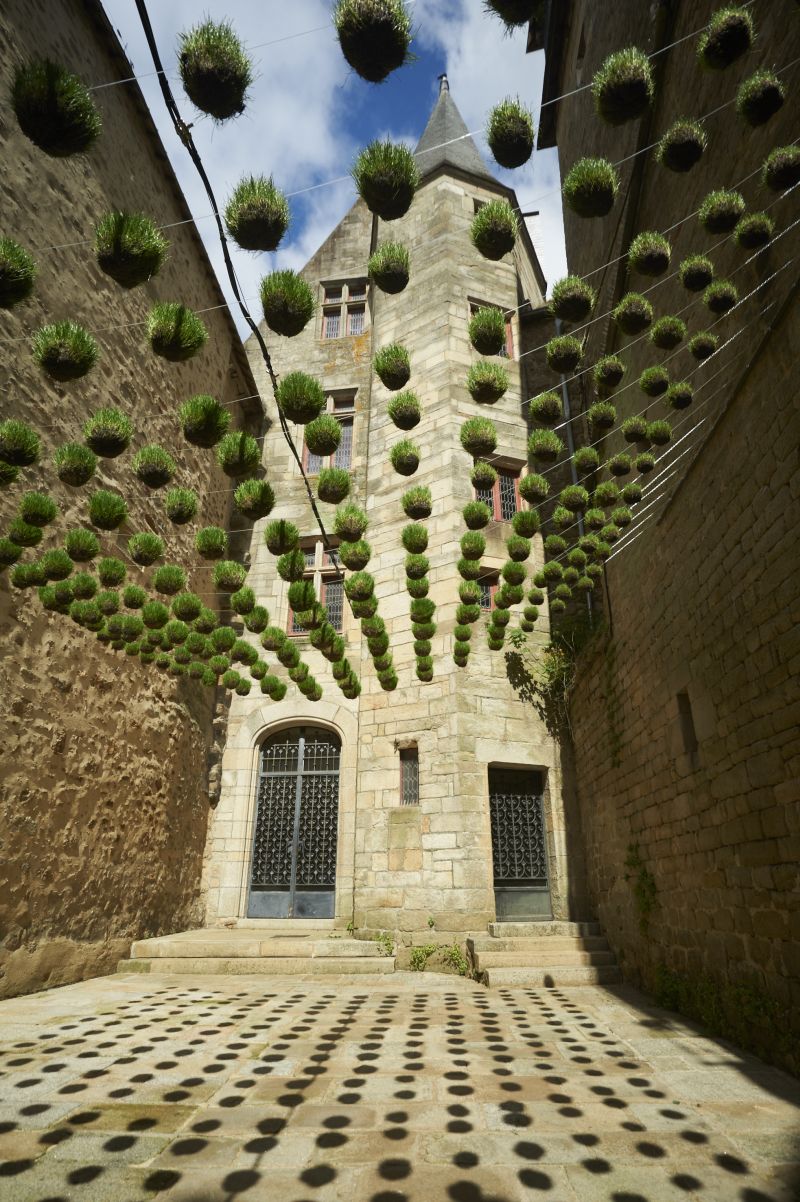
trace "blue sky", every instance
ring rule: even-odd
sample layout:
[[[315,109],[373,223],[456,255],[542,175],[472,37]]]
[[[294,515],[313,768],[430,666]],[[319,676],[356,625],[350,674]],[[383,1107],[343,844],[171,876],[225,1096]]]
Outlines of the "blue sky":
[[[499,21],[484,13],[478,0],[418,0],[412,5],[416,61],[396,72],[381,86],[367,84],[351,71],[342,56],[331,24],[329,0],[211,0],[199,10],[196,0],[150,0],[149,9],[160,52],[184,118],[193,124],[193,135],[205,163],[221,207],[243,174],[269,174],[290,197],[292,220],[285,242],[274,255],[235,252],[235,270],[256,316],[259,278],[276,266],[301,268],[352,205],[356,195],[347,174],[359,149],[378,136],[417,142],[438,94],[438,75],[447,72],[452,94],[489,165],[493,164],[481,132],[492,105],[507,95],[518,95],[537,113],[542,83],[543,53],[525,54],[525,29],[508,37]],[[205,16],[230,20],[254,59],[257,75],[247,107],[242,116],[219,126],[193,109],[177,78],[176,49],[179,33]],[[132,0],[102,0],[130,58],[169,155],[225,291],[230,298],[213,221],[207,220],[208,201],[193,167],[169,122]],[[565,273],[556,151],[536,153],[530,163],[512,173],[493,167],[498,177],[516,189],[522,209],[539,208],[542,215],[529,224],[549,284]],[[102,105],[113,103],[114,88],[96,93]]]

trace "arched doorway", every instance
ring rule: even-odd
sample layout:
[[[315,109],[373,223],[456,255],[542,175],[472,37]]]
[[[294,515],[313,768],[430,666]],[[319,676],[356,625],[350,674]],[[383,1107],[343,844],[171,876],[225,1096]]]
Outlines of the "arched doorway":
[[[258,918],[326,918],[334,915],[338,821],[339,780],[341,742],[332,731],[310,726],[286,728],[269,737],[262,745],[259,768],[248,916]]]

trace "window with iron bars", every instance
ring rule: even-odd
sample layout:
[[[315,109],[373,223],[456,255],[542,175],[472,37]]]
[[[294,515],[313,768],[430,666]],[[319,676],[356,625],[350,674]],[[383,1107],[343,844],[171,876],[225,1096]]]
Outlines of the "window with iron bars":
[[[479,594],[479,606],[482,611],[491,611],[494,606],[494,597],[498,587],[499,581],[498,573],[486,573],[481,576],[478,581]]]
[[[369,287],[364,279],[323,285],[322,320],[321,338],[326,340],[359,335],[366,330],[366,307]]]
[[[485,502],[490,508],[493,520],[498,521],[507,521],[512,519],[520,507],[518,487],[519,477],[519,470],[507,468],[500,468],[494,485],[488,489],[476,489],[476,499]]]
[[[332,391],[327,398],[326,411],[334,416],[339,421],[341,428],[341,438],[339,446],[332,455],[323,456],[312,454],[304,444],[303,465],[307,474],[316,475],[324,468],[330,466],[349,470],[352,464],[356,389]]]
[[[343,581],[336,576],[336,568],[329,553],[321,539],[302,543],[301,548],[305,557],[306,567],[304,578],[313,581],[317,598],[326,610],[328,620],[336,631],[341,632],[343,627],[344,607]],[[295,613],[289,608],[287,630],[290,635],[302,635],[308,632],[298,624]]]
[[[399,755],[400,761],[400,799],[402,805],[419,805],[419,763],[418,748],[414,746],[400,749]]]

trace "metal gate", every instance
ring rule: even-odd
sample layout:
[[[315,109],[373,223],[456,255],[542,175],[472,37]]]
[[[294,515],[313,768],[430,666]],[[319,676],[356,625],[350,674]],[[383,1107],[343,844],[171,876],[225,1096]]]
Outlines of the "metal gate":
[[[264,743],[261,755],[248,912],[249,917],[285,917],[308,918],[333,917],[334,908],[338,820],[339,773],[341,745],[336,735],[323,729],[300,727],[280,731]]]
[[[551,916],[551,911],[546,836],[543,814],[543,774],[535,771],[499,768],[489,768],[489,787],[496,911],[498,920],[519,920]]]

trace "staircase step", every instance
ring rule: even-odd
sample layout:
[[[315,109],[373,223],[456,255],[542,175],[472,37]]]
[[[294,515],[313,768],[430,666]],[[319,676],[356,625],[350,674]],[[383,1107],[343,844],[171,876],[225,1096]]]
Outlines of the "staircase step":
[[[568,966],[547,968],[504,967],[491,967],[483,972],[482,979],[487,986],[494,987],[554,987],[620,983],[622,979],[620,969],[614,965],[592,967],[588,966]]]
[[[259,938],[257,932],[247,932],[247,938],[217,938],[204,932],[192,937],[181,936],[164,936],[134,942],[130,952],[132,959],[151,958],[186,958],[294,958],[305,959],[323,957],[367,958],[381,956],[381,951],[375,943],[363,942],[348,938],[338,939],[325,938],[321,939],[286,937]]]
[[[537,949],[549,954],[562,951],[604,952],[609,950],[607,940],[601,936],[551,936],[544,940],[532,937],[523,937],[511,938],[484,936],[473,936],[467,940],[470,950],[476,954],[484,952],[508,952],[535,953]]]
[[[481,952],[476,956],[477,967],[481,970],[492,967],[507,968],[555,968],[587,965],[598,966],[615,964],[615,957],[611,951],[585,952],[578,950],[572,951],[550,952],[537,949],[532,951],[520,952],[495,952],[491,951]]]
[[[596,922],[573,922],[558,920],[540,920],[542,921],[508,922],[493,922],[488,925],[489,936],[502,938],[533,937],[539,938],[550,937],[602,936],[600,924]]]
[[[255,957],[237,956],[233,958],[219,956],[201,957],[182,956],[178,957],[160,956],[149,958],[144,957],[121,961],[116,969],[118,973],[142,972],[147,973],[212,975],[310,975],[314,976],[387,974],[394,972],[395,964],[394,957],[379,956],[327,957]]]

